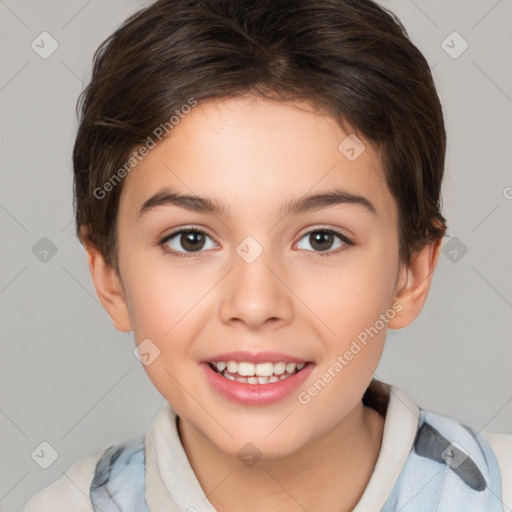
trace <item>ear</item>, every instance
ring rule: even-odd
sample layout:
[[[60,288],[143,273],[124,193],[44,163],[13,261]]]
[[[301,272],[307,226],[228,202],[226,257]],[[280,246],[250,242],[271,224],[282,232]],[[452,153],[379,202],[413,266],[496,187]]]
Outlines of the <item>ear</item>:
[[[80,232],[80,239],[87,252],[89,268],[97,294],[102,304],[110,316],[116,329],[122,332],[129,332],[132,330],[127,303],[123,286],[121,280],[112,265],[106,263],[103,256],[96,245],[91,240],[88,235],[89,231],[87,227],[81,225]]]
[[[393,303],[397,302],[401,304],[402,308],[393,319],[389,320],[388,327],[392,329],[400,329],[412,323],[421,311],[428,295],[433,276],[439,257],[443,236],[433,242],[427,245],[412,255],[409,265],[400,267],[397,283],[397,287]]]

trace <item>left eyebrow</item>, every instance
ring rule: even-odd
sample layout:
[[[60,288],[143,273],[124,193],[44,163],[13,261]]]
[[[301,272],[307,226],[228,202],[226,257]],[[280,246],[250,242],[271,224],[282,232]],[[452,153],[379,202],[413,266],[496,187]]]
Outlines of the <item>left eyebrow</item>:
[[[375,206],[366,198],[360,195],[352,194],[340,189],[333,189],[325,192],[293,199],[283,204],[281,208],[281,215],[297,215],[304,212],[316,210],[340,204],[357,204],[376,215],[377,213]],[[138,217],[142,216],[146,212],[156,207],[172,205],[191,211],[202,213],[218,214],[227,217],[228,207],[217,200],[213,200],[209,198],[191,195],[186,195],[175,192],[168,189],[164,189],[156,193],[144,202],[139,212]]]
[[[340,189],[335,189],[291,200],[284,204],[281,209],[281,214],[284,215],[290,214],[294,215],[309,211],[316,210],[344,203],[357,204],[362,206],[373,214],[378,215],[375,206],[366,198],[360,195],[352,194]]]

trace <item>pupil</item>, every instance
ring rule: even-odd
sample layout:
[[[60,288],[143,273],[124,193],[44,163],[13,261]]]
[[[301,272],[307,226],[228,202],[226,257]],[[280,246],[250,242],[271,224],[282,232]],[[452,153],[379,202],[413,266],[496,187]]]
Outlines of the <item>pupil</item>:
[[[320,231],[313,233],[309,236],[313,238],[311,242],[313,247],[316,242],[318,244],[317,248],[320,250],[325,250],[329,249],[332,244],[333,240],[333,234],[325,231]]]
[[[204,242],[204,238],[203,233],[190,231],[183,234],[186,236],[182,240],[181,246],[186,250],[196,251],[201,248]]]

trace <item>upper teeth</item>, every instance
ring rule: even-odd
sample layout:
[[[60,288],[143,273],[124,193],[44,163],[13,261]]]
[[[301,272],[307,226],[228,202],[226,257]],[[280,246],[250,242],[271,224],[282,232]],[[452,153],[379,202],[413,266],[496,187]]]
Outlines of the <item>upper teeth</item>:
[[[295,364],[297,363],[276,362],[278,363],[267,362],[255,364],[249,362],[223,361],[219,361],[215,365],[219,372],[223,372],[227,368],[228,373],[237,373],[241,376],[252,376],[269,377],[273,375],[280,375],[286,372],[293,373],[296,369],[301,370],[305,365],[305,363]]]

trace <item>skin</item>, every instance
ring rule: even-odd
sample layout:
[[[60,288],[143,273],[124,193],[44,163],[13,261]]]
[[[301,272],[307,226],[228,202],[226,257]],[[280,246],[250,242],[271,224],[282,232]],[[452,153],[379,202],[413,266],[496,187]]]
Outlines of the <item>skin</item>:
[[[251,95],[201,102],[173,129],[171,137],[158,144],[125,179],[118,214],[119,276],[103,259],[97,248],[82,237],[88,253],[89,265],[97,293],[117,329],[133,332],[137,344],[148,338],[160,349],[160,356],[144,369],[153,383],[178,414],[180,436],[191,465],[210,502],[218,511],[305,510],[339,511],[352,509],[361,497],[374,468],[381,446],[384,418],[360,401],[382,354],[387,328],[400,329],[414,321],[424,305],[439,255],[441,239],[416,253],[407,267],[399,262],[397,206],[387,187],[377,153],[366,139],[366,150],[352,163],[337,148],[347,135],[330,116],[323,116],[306,103],[283,103]],[[306,405],[299,403],[296,392],[273,405],[245,406],[230,402],[211,388],[200,371],[199,360],[233,350],[277,351],[313,362],[316,367],[300,390],[307,390],[349,347],[358,334],[375,323],[394,304],[401,304],[401,311]],[[368,198],[376,208],[376,215],[358,204],[347,203],[282,217],[279,209],[284,201],[337,187]],[[145,200],[165,186],[181,193],[215,198],[226,205],[226,215],[192,212],[173,205],[158,206],[137,217]],[[193,257],[181,258],[165,252],[163,246],[187,254],[179,235],[162,246],[158,241],[182,227],[203,229],[208,233],[201,252],[187,252]],[[354,241],[348,246],[335,236],[326,257],[307,233],[330,227]],[[261,255],[250,264],[236,253],[237,246],[249,235],[264,249]],[[254,443],[263,458],[248,469],[235,454],[248,442]]]

